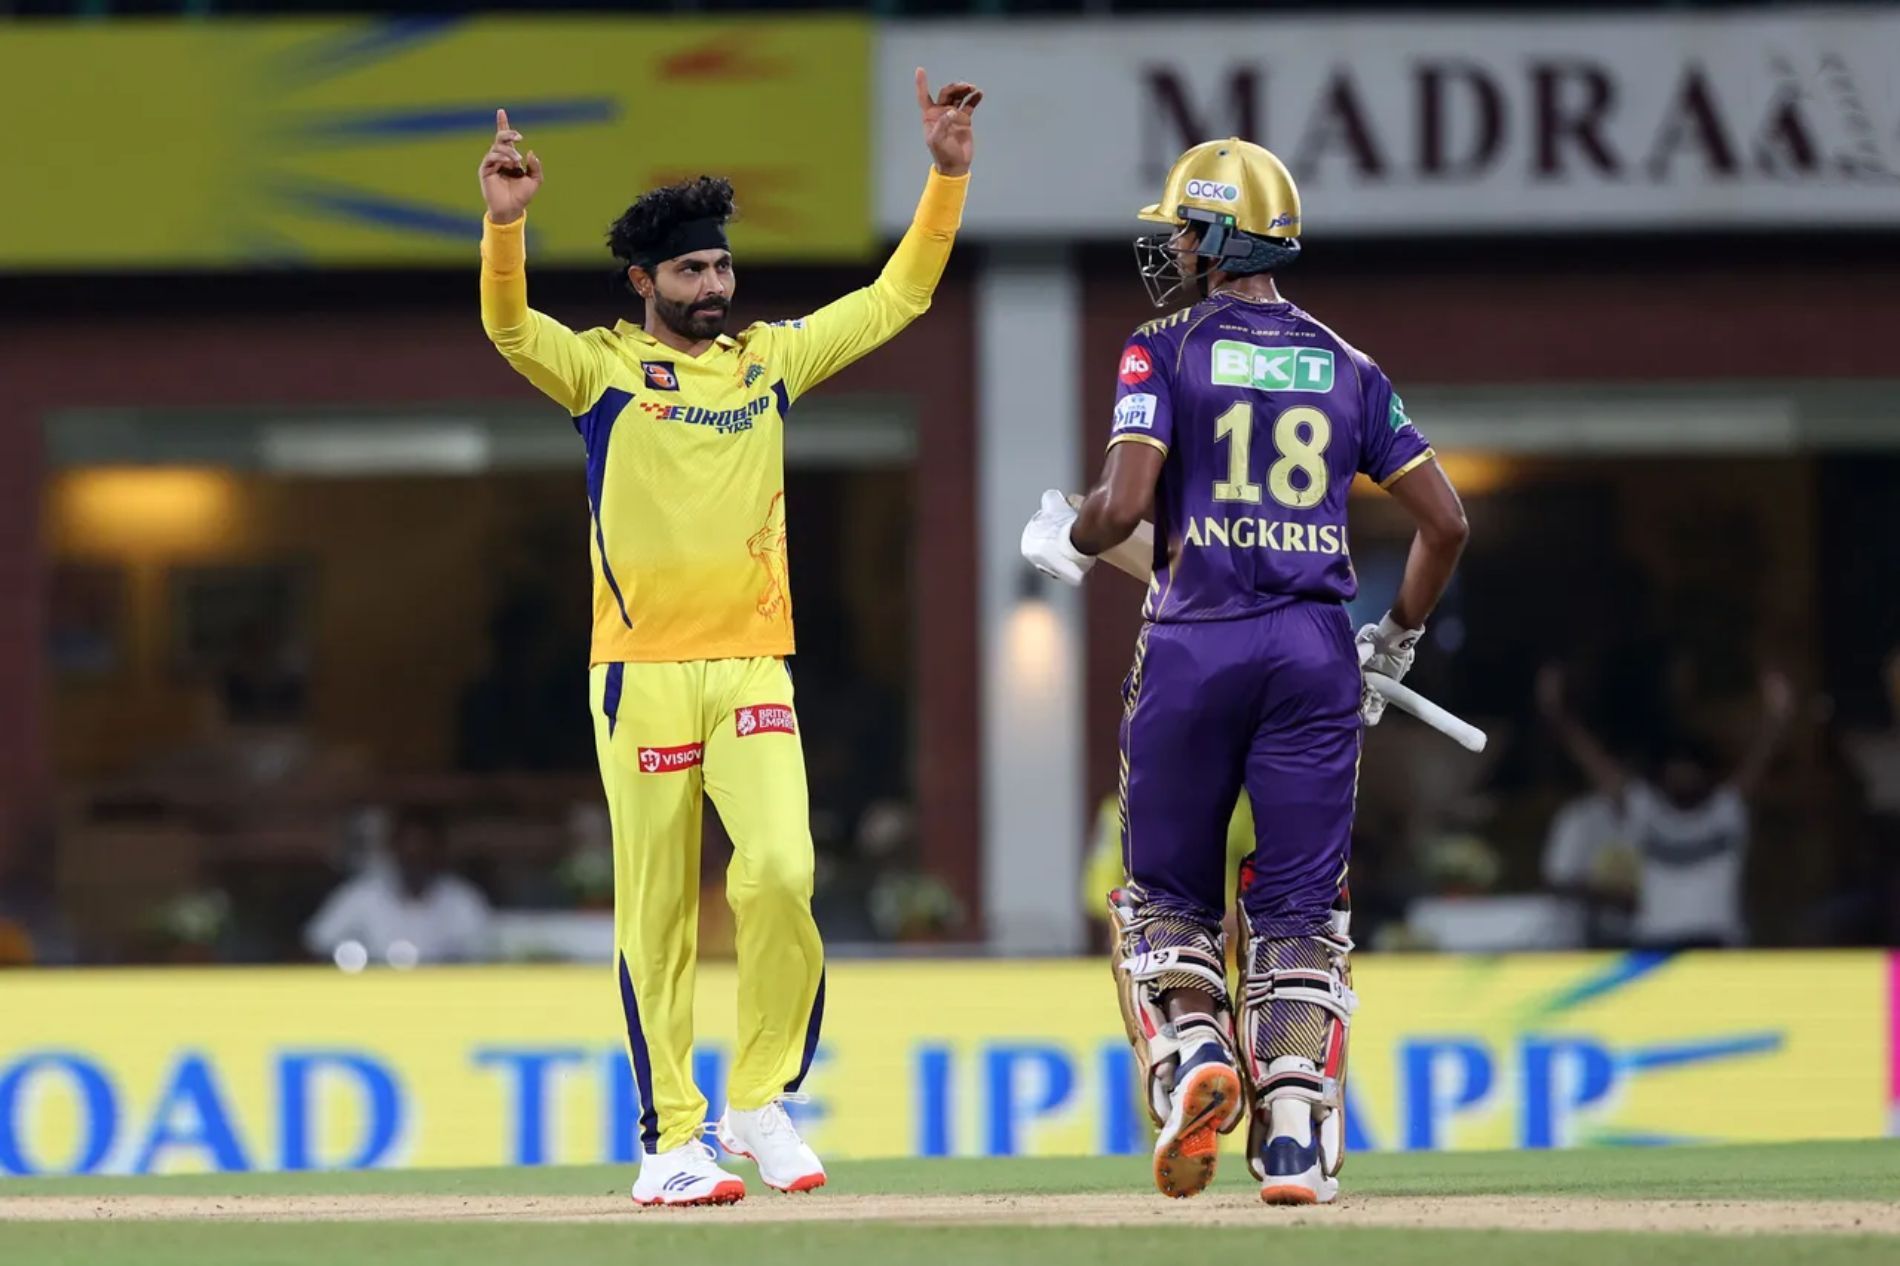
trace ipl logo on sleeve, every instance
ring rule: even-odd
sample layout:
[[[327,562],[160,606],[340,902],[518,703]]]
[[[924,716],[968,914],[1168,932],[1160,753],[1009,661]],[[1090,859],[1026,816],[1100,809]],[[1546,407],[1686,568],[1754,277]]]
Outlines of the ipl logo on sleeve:
[[[739,707],[735,712],[735,727],[738,737],[744,737],[772,733],[795,735],[797,731],[794,710],[788,705],[766,704]]]
[[[674,363],[657,361],[649,362],[642,361],[646,387],[650,389],[664,391],[679,391],[679,384]]]
[[[1134,430],[1143,431],[1152,431],[1155,421],[1156,410],[1158,401],[1156,395],[1145,393],[1132,393],[1118,400],[1115,410],[1113,432],[1118,433]]]

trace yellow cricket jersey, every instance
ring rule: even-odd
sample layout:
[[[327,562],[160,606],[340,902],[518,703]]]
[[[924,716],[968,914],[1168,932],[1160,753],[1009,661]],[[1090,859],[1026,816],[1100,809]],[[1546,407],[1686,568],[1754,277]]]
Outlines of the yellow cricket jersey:
[[[954,242],[969,177],[948,178],[932,170],[911,228],[876,281],[799,320],[749,326],[735,337],[722,336],[697,358],[664,346],[630,321],[578,333],[527,306],[523,218],[506,225],[484,224],[481,293],[484,328],[508,363],[571,413],[585,446],[594,584],[591,663],[663,662],[790,655],[794,649],[784,513],[783,428],[789,407],[803,393],[890,339],[927,309]]]

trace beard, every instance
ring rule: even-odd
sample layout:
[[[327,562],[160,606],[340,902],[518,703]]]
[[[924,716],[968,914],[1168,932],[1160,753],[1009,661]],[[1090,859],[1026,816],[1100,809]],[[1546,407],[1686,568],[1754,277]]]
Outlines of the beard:
[[[712,339],[724,332],[730,305],[725,299],[708,300],[691,303],[671,301],[656,292],[653,298],[656,314],[666,327],[681,337],[697,340]]]

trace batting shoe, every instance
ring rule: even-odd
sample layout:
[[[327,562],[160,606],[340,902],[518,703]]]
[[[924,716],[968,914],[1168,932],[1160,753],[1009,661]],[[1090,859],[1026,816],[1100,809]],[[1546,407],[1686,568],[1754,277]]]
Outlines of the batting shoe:
[[[648,1207],[659,1206],[678,1207],[734,1204],[745,1197],[745,1187],[742,1179],[717,1166],[711,1147],[696,1139],[682,1146],[665,1152],[645,1154],[631,1194],[636,1204]]]
[[[1153,1170],[1156,1187],[1166,1196],[1181,1198],[1198,1194],[1212,1182],[1216,1169],[1220,1136],[1239,1121],[1244,1104],[1239,1074],[1221,1043],[1208,1040],[1184,1056],[1176,1073],[1170,1113],[1155,1144]]]
[[[755,1110],[740,1110],[729,1106],[715,1128],[718,1141],[728,1152],[756,1162],[762,1182],[775,1190],[788,1193],[808,1192],[826,1185],[826,1172],[812,1149],[802,1140],[784,1107],[782,1098]]]
[[[1303,1099],[1283,1098],[1270,1102],[1268,1140],[1255,1169],[1262,1182],[1260,1200],[1271,1205],[1308,1205],[1333,1203],[1339,1190],[1337,1180],[1325,1174],[1319,1141],[1313,1128],[1312,1105]],[[1317,1067],[1310,1061],[1296,1057],[1279,1057],[1269,1065],[1269,1072],[1304,1071],[1318,1078]]]

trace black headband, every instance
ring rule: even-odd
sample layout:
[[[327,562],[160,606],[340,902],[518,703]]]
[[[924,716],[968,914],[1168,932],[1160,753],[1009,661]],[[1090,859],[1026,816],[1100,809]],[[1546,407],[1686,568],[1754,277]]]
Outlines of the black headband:
[[[677,225],[658,243],[647,250],[634,253],[630,262],[650,271],[666,260],[697,251],[712,249],[730,249],[721,219],[708,217],[685,221]]]

